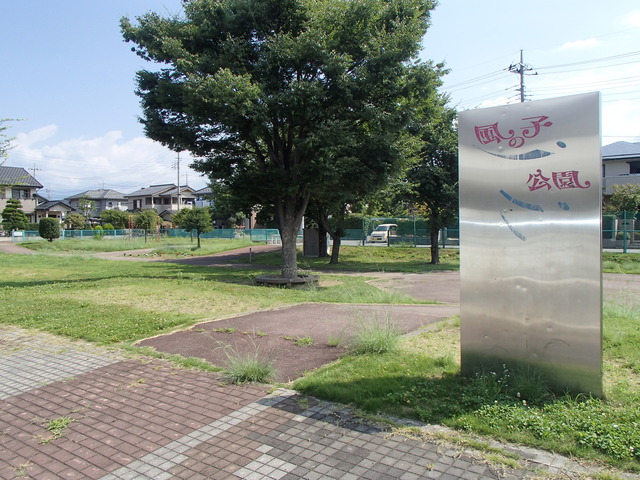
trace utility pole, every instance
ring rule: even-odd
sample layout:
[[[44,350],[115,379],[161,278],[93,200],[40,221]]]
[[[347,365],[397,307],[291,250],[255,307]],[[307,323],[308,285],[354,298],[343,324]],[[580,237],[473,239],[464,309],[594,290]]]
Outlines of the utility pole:
[[[180,177],[180,152],[178,152],[177,155],[177,189],[178,187],[177,194],[177,200],[178,204],[177,208],[178,212],[180,211],[181,203],[181,198]]]
[[[524,77],[525,73],[534,70],[528,65],[524,64],[523,57],[523,50],[520,50],[520,62],[517,64],[511,64],[508,69],[509,72],[515,73],[519,75],[520,84],[519,89],[516,90],[520,92],[520,102],[525,102],[525,96]],[[537,72],[535,72],[530,75],[537,75]]]
[[[38,171],[42,171],[40,170],[42,169],[36,168],[36,164],[34,162],[34,167],[27,169],[32,171],[32,176],[35,178],[36,173],[34,172]]]

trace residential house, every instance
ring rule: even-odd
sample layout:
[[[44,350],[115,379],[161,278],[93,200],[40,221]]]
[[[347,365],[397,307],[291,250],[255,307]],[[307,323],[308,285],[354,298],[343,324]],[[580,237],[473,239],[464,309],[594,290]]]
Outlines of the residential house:
[[[37,206],[36,191],[44,187],[38,181],[23,168],[18,167],[0,166],[0,215],[6,206],[8,199],[17,199],[21,201],[22,209],[32,223],[36,223],[36,216],[35,212]]]
[[[98,189],[96,190],[89,190],[67,197],[65,200],[72,208],[78,211],[82,211],[81,204],[86,200],[91,202],[92,209],[88,213],[87,217],[98,217],[101,211],[114,209],[121,210],[127,210],[128,202],[124,194],[111,189]]]
[[[36,206],[35,219],[36,224],[41,218],[57,218],[63,224],[67,214],[74,211],[73,207],[63,200],[48,200],[43,197],[38,196],[39,204]]]
[[[613,192],[613,185],[620,184],[640,184],[640,142],[635,143],[620,141],[602,147],[602,159],[603,193],[610,196]]]
[[[161,185],[152,185],[133,192],[124,196],[128,199],[128,209],[134,211],[140,211],[150,209],[155,209],[158,214],[166,221],[170,221],[171,217],[180,209],[185,208],[193,208],[196,200],[195,190],[188,186],[180,186],[179,190],[175,184],[163,184]]]
[[[206,187],[195,191],[195,205],[197,208],[210,207],[214,207],[214,202],[211,196],[212,192],[211,187]]]

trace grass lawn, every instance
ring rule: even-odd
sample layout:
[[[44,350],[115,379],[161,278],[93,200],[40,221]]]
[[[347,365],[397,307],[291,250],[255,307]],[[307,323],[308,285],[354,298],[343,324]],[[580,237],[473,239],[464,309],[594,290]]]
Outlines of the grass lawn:
[[[255,286],[253,280],[255,276],[268,271],[208,267],[152,262],[109,261],[80,255],[16,255],[0,254],[3,276],[0,282],[0,302],[3,306],[2,322],[29,328],[36,328],[73,338],[79,338],[103,344],[129,342],[209,319],[222,318],[247,312],[305,302],[356,303],[419,303],[405,296],[383,291],[367,283],[367,278],[350,275],[322,275],[327,286],[313,289],[274,289]]]
[[[369,414],[384,414],[414,419],[433,424],[443,424],[461,431],[528,445],[604,463],[635,472],[640,472],[640,333],[637,327],[640,316],[640,299],[624,305],[606,304],[604,311],[604,381],[606,401],[582,396],[555,396],[548,390],[534,371],[509,371],[487,372],[474,378],[465,378],[460,375],[459,354],[459,319],[452,319],[411,338],[402,339],[397,350],[381,354],[348,355],[297,380],[293,387],[300,391],[327,400],[350,404]]]
[[[606,400],[552,396],[532,372],[494,372],[468,380],[459,376],[459,326],[455,319],[411,338],[402,339],[396,349],[386,353],[350,355],[295,382],[295,388],[322,398],[352,404],[369,413],[385,413],[448,425],[466,432],[477,433],[601,461],[640,472],[640,335],[637,325],[640,318],[640,303],[634,297],[625,302],[605,305],[604,360]],[[300,259],[302,268],[325,270],[321,288],[295,290],[255,287],[253,277],[268,272],[259,267],[280,263],[278,253],[257,257],[254,269],[201,267],[169,263],[112,261],[89,257],[86,253],[112,247],[111,241],[83,240],[80,245],[65,242],[36,242],[43,249],[39,255],[0,255],[3,274],[0,284],[0,302],[4,308],[1,322],[104,344],[128,345],[136,340],[211,319],[222,318],[246,312],[306,302],[359,303],[411,303],[412,299],[383,291],[367,283],[368,277],[340,274],[344,271],[426,272],[435,269],[458,269],[458,250],[443,250],[441,266],[429,266],[429,249],[344,247],[339,266],[328,265],[328,259]],[[603,254],[606,271],[640,273],[640,255]],[[202,248],[236,248],[239,243],[217,240]],[[157,245],[164,253],[175,245],[178,251],[190,252],[190,243]],[[128,241],[124,249],[134,249]]]
[[[432,271],[455,270],[459,269],[459,249],[440,249],[440,264],[436,265],[429,264],[431,257],[429,248],[401,247],[367,247],[341,246],[339,263],[335,265],[329,264],[329,258],[306,258],[299,255],[298,262],[299,267],[305,269],[329,271],[370,272],[389,272],[422,273]],[[260,264],[269,265],[281,265],[281,257],[279,251],[270,254],[262,255],[259,260]]]
[[[626,253],[628,254],[609,252],[603,252],[603,262],[602,264],[604,273],[617,273],[640,274],[640,253]]]
[[[142,237],[129,240],[115,240],[98,237],[93,237],[88,239],[68,239],[49,242],[40,240],[20,243],[23,247],[42,252],[79,254],[133,250],[151,249],[153,253],[171,256],[197,256],[214,254],[223,251],[254,245],[249,239],[228,240],[224,239],[201,239],[201,248],[197,249],[197,240],[186,237],[173,237],[157,239],[150,236],[146,242]]]

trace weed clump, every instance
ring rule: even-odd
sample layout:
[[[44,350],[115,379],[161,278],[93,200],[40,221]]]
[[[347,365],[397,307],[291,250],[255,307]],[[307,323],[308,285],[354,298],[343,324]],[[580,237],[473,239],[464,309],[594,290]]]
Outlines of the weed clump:
[[[393,351],[397,349],[401,336],[401,332],[394,324],[389,317],[382,320],[363,321],[362,319],[358,322],[355,334],[351,340],[350,351],[353,355],[376,354],[381,354]]]
[[[226,360],[223,372],[226,379],[232,383],[236,384],[252,382],[261,383],[267,383],[273,379],[275,374],[275,368],[272,360],[266,359],[261,355],[256,344],[247,352],[240,352],[230,346],[225,347]]]

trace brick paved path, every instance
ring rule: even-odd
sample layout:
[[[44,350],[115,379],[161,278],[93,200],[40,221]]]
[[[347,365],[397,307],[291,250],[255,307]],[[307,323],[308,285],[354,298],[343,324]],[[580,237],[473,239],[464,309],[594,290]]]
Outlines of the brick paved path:
[[[578,466],[561,457],[529,449],[503,447],[520,455],[522,469],[512,470],[491,465],[480,454],[467,451],[462,447],[417,440],[398,435],[356,417],[348,410],[329,403],[300,397],[294,392],[282,389],[270,393],[267,385],[236,386],[223,384],[219,375],[191,370],[178,369],[161,360],[128,358],[119,352],[77,342],[69,342],[50,335],[2,326],[0,335],[0,478],[67,479],[203,479],[208,478],[283,479],[306,478],[374,479],[379,478],[419,479],[549,478],[549,472],[563,473],[561,478],[577,478]],[[67,418],[68,425],[58,432],[46,430],[50,422]]]

